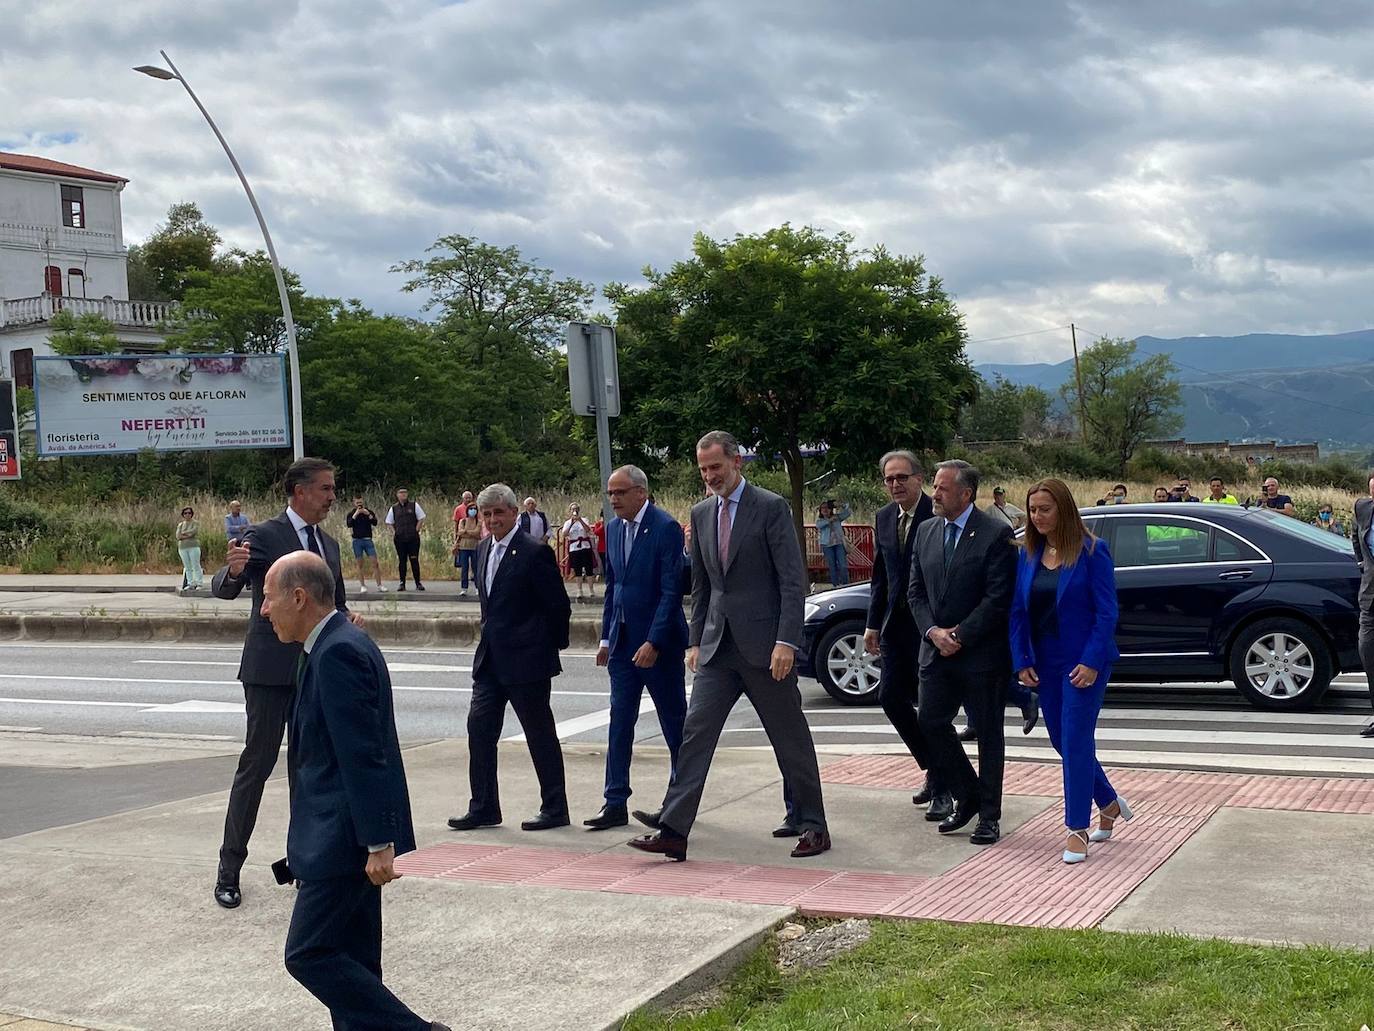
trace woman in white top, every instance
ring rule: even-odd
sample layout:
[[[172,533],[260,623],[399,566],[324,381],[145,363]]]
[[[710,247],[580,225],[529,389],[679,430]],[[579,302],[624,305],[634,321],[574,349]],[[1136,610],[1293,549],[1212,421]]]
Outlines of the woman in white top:
[[[572,575],[579,578],[578,601],[584,601],[584,590],[586,599],[595,599],[594,586],[591,579],[594,574],[595,537],[590,525],[580,514],[580,507],[576,502],[568,505],[568,517],[560,530],[560,538],[566,550]]]

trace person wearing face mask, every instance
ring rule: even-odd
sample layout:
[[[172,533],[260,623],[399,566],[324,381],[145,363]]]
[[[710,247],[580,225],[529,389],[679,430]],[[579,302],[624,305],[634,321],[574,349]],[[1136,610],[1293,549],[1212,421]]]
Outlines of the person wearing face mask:
[[[1316,518],[1311,523],[1326,531],[1341,535],[1346,537],[1346,530],[1343,524],[1334,517],[1332,505],[1323,503]]]

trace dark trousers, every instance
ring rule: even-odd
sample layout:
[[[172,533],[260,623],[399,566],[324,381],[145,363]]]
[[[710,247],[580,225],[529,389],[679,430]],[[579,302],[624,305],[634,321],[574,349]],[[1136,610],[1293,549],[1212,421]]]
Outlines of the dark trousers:
[[[418,538],[412,539],[405,539],[401,538],[394,541],[398,557],[398,574],[399,580],[403,585],[406,581],[406,565],[408,559],[413,575],[414,583],[419,584],[421,580],[419,560],[420,542]]]
[[[710,765],[725,722],[742,693],[753,706],[772,745],[783,778],[791,822],[800,830],[826,830],[820,778],[813,740],[803,712],[795,672],[782,682],[774,681],[768,667],[751,666],[738,651],[727,629],[713,657],[695,674],[675,776],[669,786],[660,815],[662,826],[686,837],[695,822]]]
[[[938,793],[943,791],[938,771],[932,768],[928,746],[917,715],[919,684],[918,646],[914,624],[908,624],[906,628],[898,627],[880,639],[880,667],[879,700],[885,714],[921,769],[927,772],[927,780],[932,791]]]
[[[457,554],[455,563],[461,574],[461,589],[468,590],[470,577],[475,581],[476,573],[475,549],[460,549]]]
[[[982,819],[1000,819],[1005,750],[1003,714],[1010,671],[969,671],[948,668],[943,659],[938,659],[920,670],[918,717],[932,765],[941,785],[962,805],[977,805]],[[975,771],[954,731],[953,720],[961,704],[974,716],[977,733],[978,767]]]
[[[1374,609],[1362,608],[1360,612],[1359,621],[1358,648],[1361,662],[1366,674],[1368,688],[1371,700],[1371,707],[1374,707]]]
[[[1007,704],[1023,710],[1035,702],[1035,696],[1031,689],[1021,684],[1014,675],[1009,680],[1006,700]],[[976,732],[976,721],[972,713],[966,710],[966,724]]]
[[[551,680],[545,679],[533,683],[506,685],[484,680],[475,682],[467,720],[469,744],[470,813],[496,819],[501,816],[497,774],[498,748],[507,702],[513,708],[524,733],[541,791],[541,811],[559,814],[568,811],[562,753],[550,704]]]
[[[265,783],[273,771],[277,761],[294,693],[293,687],[244,684],[246,715],[246,737],[229,796],[219,863],[218,879],[220,883],[236,884],[248,853],[248,843],[254,829]]]
[[[644,669],[636,667],[632,661],[635,648],[621,641],[610,656],[608,664],[611,686],[610,710],[604,798],[608,805],[624,805],[631,794],[630,771],[635,730],[643,691],[647,689],[653,702],[664,739],[670,751],[670,782],[675,774],[686,714],[685,669],[682,652],[661,652],[654,666]]]
[[[429,1031],[431,1024],[406,1007],[382,983],[382,947],[381,889],[359,874],[299,884],[285,947],[285,965],[289,974],[329,1009],[335,1031]]]

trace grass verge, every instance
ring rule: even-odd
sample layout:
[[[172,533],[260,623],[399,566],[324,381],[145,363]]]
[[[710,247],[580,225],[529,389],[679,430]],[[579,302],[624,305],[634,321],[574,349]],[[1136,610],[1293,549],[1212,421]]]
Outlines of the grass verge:
[[[1171,935],[1049,930],[919,922],[874,922],[872,940],[820,970],[784,974],[777,969],[773,943],[753,954],[724,990],[722,1001],[703,1013],[636,1013],[624,1024],[625,1031],[748,1029],[752,1031],[886,1031],[903,1028],[950,1029],[1135,1029],[1150,1030],[1359,1028],[1374,1023],[1374,952],[1308,947],[1268,947]]]

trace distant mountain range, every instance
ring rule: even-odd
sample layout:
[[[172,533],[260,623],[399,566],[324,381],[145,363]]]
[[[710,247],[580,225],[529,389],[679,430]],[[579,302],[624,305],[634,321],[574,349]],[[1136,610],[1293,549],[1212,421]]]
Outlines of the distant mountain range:
[[[1318,336],[1255,334],[1234,337],[1136,338],[1139,355],[1169,354],[1178,368],[1185,411],[1184,437],[1195,440],[1275,439],[1281,442],[1317,441],[1324,451],[1374,448],[1374,329]],[[974,366],[987,380],[997,375],[1017,384],[1039,386],[1054,393],[1074,375],[1071,359],[1058,363],[1009,364],[991,363]]]

